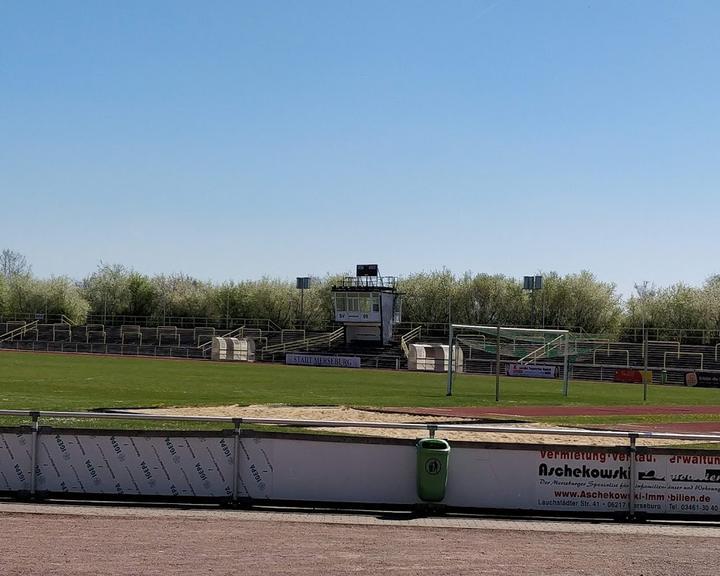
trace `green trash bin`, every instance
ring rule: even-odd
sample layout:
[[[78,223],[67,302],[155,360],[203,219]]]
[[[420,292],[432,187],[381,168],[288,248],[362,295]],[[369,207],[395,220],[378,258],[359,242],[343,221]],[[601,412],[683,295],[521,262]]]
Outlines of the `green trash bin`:
[[[667,372],[664,368],[661,373],[661,383],[662,385],[666,385],[667,383]]]
[[[444,499],[448,475],[448,465],[450,450],[449,444],[444,440],[432,438],[418,440],[417,447],[417,489],[419,498],[426,502],[440,502]]]

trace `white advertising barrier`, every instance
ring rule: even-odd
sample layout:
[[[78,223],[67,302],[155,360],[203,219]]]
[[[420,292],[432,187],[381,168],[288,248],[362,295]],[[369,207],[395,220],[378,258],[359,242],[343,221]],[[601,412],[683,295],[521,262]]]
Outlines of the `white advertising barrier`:
[[[416,448],[413,440],[245,433],[236,438],[230,433],[121,433],[41,428],[37,438],[35,485],[37,493],[139,497],[215,498],[228,501],[234,495],[258,500],[411,505],[419,502],[416,487]],[[633,511],[654,514],[693,516],[720,516],[720,453],[708,451],[639,449],[631,462],[628,448],[578,447],[459,443],[452,444],[445,505],[461,508],[607,514],[621,514],[630,511],[631,480],[634,485]],[[32,436],[24,429],[0,429],[0,493],[26,492],[31,489]],[[234,482],[236,453],[238,477]]]
[[[234,436],[207,434],[199,437],[182,435],[157,436],[152,433],[137,435],[106,435],[95,432],[42,429],[37,442],[36,489],[40,492],[124,496],[198,498],[229,498],[233,496]],[[238,475],[237,494],[239,498],[309,501],[408,504],[415,503],[415,448],[406,441],[394,442],[350,439],[329,441],[318,438],[240,436],[238,443]],[[0,491],[18,492],[30,490],[31,435],[7,433],[0,434]]]
[[[20,432],[0,432],[0,491],[26,491],[30,489],[31,478],[30,473],[31,467],[31,435]]]
[[[287,353],[285,359],[285,363],[289,365],[299,365],[328,367],[361,368],[361,361],[359,357],[339,356],[312,355],[307,354]]]
[[[509,376],[525,377],[540,378],[556,378],[558,375],[558,367],[554,366],[531,364],[526,365],[524,364],[511,363],[506,366],[506,374]]]
[[[416,494],[416,449],[411,443],[365,442],[358,440],[353,442],[289,440],[274,438],[270,439],[257,439],[257,448],[267,447],[273,467],[273,485],[269,496],[274,499],[283,500],[399,504],[410,505],[418,501]]]
[[[138,496],[226,497],[232,494],[233,454],[233,437],[165,437],[85,434],[79,431],[77,435],[65,432],[54,434],[41,434],[38,439],[38,457],[36,483],[38,490],[79,494],[108,494]]]
[[[39,436],[37,490],[81,494],[107,494],[133,496],[227,498],[233,495],[234,451],[234,440],[233,436],[219,437],[156,436],[146,435],[135,437],[120,435],[105,436],[62,433]],[[268,498],[273,484],[273,470],[267,451],[273,447],[248,438],[239,441],[238,497]]]
[[[446,504],[454,506],[522,510],[612,513],[629,511],[631,466],[629,452],[620,450],[550,447],[537,450],[518,450],[455,448],[451,456]],[[634,469],[635,477],[634,506],[636,512],[691,515],[700,514],[717,515],[720,511],[720,454],[702,455],[679,451],[675,453],[639,453],[635,455]]]

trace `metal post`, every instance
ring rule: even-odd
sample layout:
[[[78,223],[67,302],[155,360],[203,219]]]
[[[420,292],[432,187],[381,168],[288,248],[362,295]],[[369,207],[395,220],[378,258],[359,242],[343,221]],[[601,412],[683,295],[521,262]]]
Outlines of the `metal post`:
[[[496,372],[495,395],[495,401],[498,402],[500,397],[500,325],[498,325],[496,335]]]
[[[531,290],[531,327],[534,328],[536,327],[536,299],[535,294],[534,279],[533,282],[533,286]]]
[[[242,418],[233,418],[234,430],[233,465],[232,499],[234,504],[236,504],[238,500],[239,484],[239,472],[240,450],[240,442]]]
[[[429,437],[431,438],[435,438],[436,431],[437,429],[437,425],[432,424],[428,424],[427,427],[427,428],[429,432]]]
[[[301,294],[300,313],[300,324],[303,329],[304,329],[304,288],[305,287],[301,288]]]
[[[564,374],[563,375],[563,396],[567,397],[569,393],[569,359],[568,355],[569,351],[569,333],[566,333],[564,338],[565,344],[565,351],[563,365]]]
[[[630,438],[629,454],[630,460],[629,473],[630,477],[629,482],[629,500],[628,519],[632,521],[635,517],[635,495],[636,473],[636,464],[635,459],[637,450],[636,445],[637,435],[630,432]]]
[[[229,304],[230,297],[228,292],[226,300],[226,330],[229,330],[230,323],[229,308]]]
[[[32,419],[31,430],[31,462],[30,485],[30,492],[31,498],[34,498],[36,493],[36,477],[37,455],[37,447],[39,427],[39,412],[32,412],[31,415]]]
[[[644,362],[643,385],[643,401],[647,401],[648,395],[648,363],[649,357],[647,328],[645,326],[643,330],[644,346]]]
[[[453,326],[450,322],[449,327],[449,340],[448,363],[448,374],[447,389],[446,396],[452,396],[452,389],[453,367]]]

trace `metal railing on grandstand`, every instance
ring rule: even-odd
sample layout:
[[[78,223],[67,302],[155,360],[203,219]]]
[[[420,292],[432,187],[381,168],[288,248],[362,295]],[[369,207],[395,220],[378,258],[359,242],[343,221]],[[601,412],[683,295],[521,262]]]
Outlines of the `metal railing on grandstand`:
[[[330,348],[333,343],[344,338],[344,328],[340,328],[330,333],[319,335],[304,339],[287,342],[282,342],[278,344],[270,346],[266,346],[261,352],[263,359],[267,355],[273,356],[274,354],[300,350],[309,350],[312,348],[320,346]]]
[[[284,329],[271,319],[264,318],[224,317],[160,316],[145,316],[101,314],[88,314],[83,323],[73,322],[63,314],[24,313],[0,316],[0,322],[30,322],[36,320],[46,323],[89,324],[102,324],[106,326],[138,325],[143,327],[174,326],[182,328],[213,327],[219,329],[231,329],[243,325],[249,328],[258,328],[268,331],[279,331]]]
[[[171,347],[167,346],[118,344],[105,344],[101,343],[93,344],[58,342],[15,342],[0,342],[0,350],[38,352],[65,353],[104,354],[138,357],[155,357],[197,359],[207,359],[209,355],[209,347]],[[360,359],[361,368],[399,370],[407,368],[407,359],[390,355],[386,356],[366,354],[330,353],[326,351],[323,355],[338,356],[346,356],[351,355]],[[266,353],[263,361],[274,362],[284,363],[287,350]]]
[[[316,332],[330,332],[340,326],[330,320],[313,322],[312,325],[300,326],[300,320],[289,320],[290,325],[285,325],[279,320],[256,318],[225,316],[210,317],[200,316],[178,316],[162,315],[148,316],[136,315],[88,314],[84,321],[75,322],[63,314],[52,314],[30,312],[0,316],[0,324],[8,322],[19,321],[27,323],[38,320],[42,323],[93,324],[102,324],[108,326],[135,325],[150,327],[169,325],[185,328],[211,327],[227,330],[241,326],[279,332],[284,329],[311,329]],[[641,343],[646,339],[657,341],[679,341],[684,344],[701,345],[714,345],[720,343],[720,329],[695,329],[631,326],[624,327],[618,332],[603,335],[608,340],[629,343]],[[424,336],[442,338],[448,336],[448,324],[440,322],[426,322],[404,321],[396,324],[396,332],[400,334],[421,326]],[[565,329],[582,337],[590,336],[582,327],[544,324],[543,329]],[[525,324],[506,327],[531,328]]]
[[[129,356],[142,356],[199,359],[204,357],[202,351],[193,347],[149,345],[94,343],[73,342],[13,341],[0,342],[0,349],[5,350],[66,353],[103,354]]]

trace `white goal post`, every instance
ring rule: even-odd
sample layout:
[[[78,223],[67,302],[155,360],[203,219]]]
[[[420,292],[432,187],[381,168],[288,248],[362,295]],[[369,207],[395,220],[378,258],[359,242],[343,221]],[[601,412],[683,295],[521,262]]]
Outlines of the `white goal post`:
[[[447,396],[452,396],[453,378],[453,348],[458,332],[476,331],[484,335],[486,340],[488,334],[494,333],[496,337],[496,401],[499,401],[500,370],[501,356],[501,337],[503,332],[514,334],[532,334],[543,335],[543,343],[536,349],[518,360],[519,363],[529,363],[539,357],[541,349],[546,354],[549,346],[556,348],[562,346],[563,356],[563,386],[562,393],[564,397],[568,397],[569,387],[569,365],[570,331],[558,329],[522,328],[511,327],[456,324],[450,323],[449,328],[449,352],[447,390]],[[546,335],[551,338],[548,342],[544,339]]]

